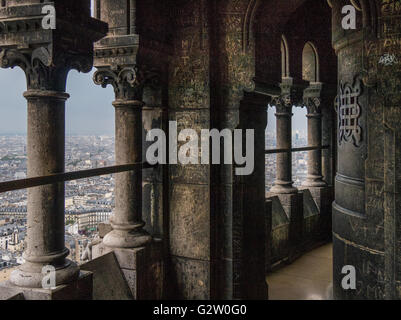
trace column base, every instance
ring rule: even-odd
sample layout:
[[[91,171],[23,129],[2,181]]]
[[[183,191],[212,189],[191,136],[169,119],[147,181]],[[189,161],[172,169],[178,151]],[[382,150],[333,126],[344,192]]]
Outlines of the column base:
[[[14,297],[20,297],[19,300],[92,300],[93,275],[91,272],[81,271],[78,275],[76,280],[64,285],[60,285],[49,289],[37,288],[19,287],[8,281],[0,283],[0,297],[5,298],[9,295],[11,300]]]
[[[292,183],[282,183],[276,182],[274,186],[270,189],[270,193],[277,194],[294,194],[298,193],[298,189],[296,187],[292,186]]]
[[[323,180],[323,176],[308,176],[305,182],[303,183],[302,184],[303,187],[312,187],[310,188],[317,187],[326,187],[327,185],[328,184],[324,181]]]
[[[48,276],[48,273],[43,273],[43,268],[47,265],[26,262],[17,269],[10,274],[10,283],[18,287],[33,288],[43,288],[43,282],[44,277]],[[62,267],[56,267],[55,274],[55,285],[58,286],[72,282],[77,280],[79,276],[79,267],[73,262],[67,259],[65,263]]]
[[[104,245],[113,248],[135,248],[144,247],[152,241],[152,238],[146,231],[142,230],[127,231],[125,230],[113,230],[104,237],[103,241]]]

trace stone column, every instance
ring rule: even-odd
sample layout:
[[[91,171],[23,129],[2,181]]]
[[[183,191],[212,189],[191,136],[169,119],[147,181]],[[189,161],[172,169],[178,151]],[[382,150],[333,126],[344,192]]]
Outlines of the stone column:
[[[278,98],[273,99],[272,103],[276,106],[276,114],[275,112],[276,120],[277,144],[277,149],[292,149],[292,100],[290,94],[291,90],[292,78],[284,79],[281,85],[283,94]],[[271,188],[271,192],[277,194],[288,194],[297,193],[298,189],[293,186],[292,175],[292,151],[282,153],[278,153],[276,160],[277,165],[276,170],[276,180],[273,187]]]
[[[271,190],[272,193],[285,194],[296,193],[298,189],[293,186],[292,175],[292,155],[291,151],[283,153],[278,153],[276,160],[277,165],[276,170],[276,180]],[[277,138],[277,149],[291,149],[292,145],[291,139],[292,135],[292,106],[277,105],[275,114],[276,118]]]
[[[115,213],[111,221],[114,230],[105,237],[104,242],[107,245],[113,247],[139,247],[151,240],[150,236],[143,231],[143,227],[145,224],[142,220],[142,171],[140,166],[138,170],[116,174],[115,179],[116,187],[115,191],[116,205]],[[113,104],[115,108],[115,144],[116,164],[138,163],[142,162],[142,102],[135,100],[130,101],[116,100]]]
[[[69,96],[65,91],[66,80],[68,72],[75,63],[80,64],[80,70],[89,71],[91,67],[91,57],[80,57],[75,61],[61,52],[55,59],[46,48],[42,47],[25,54],[15,49],[3,49],[0,55],[0,64],[4,68],[19,66],[26,72],[28,90],[23,94],[28,102],[28,139],[27,143],[28,155],[27,172],[29,177],[45,176],[51,174],[64,172],[65,120],[65,102]],[[69,283],[77,279],[79,274],[79,267],[67,258],[69,251],[64,244],[64,183],[48,185],[28,189],[27,247],[23,255],[26,262],[11,274],[10,282],[18,287],[42,288],[43,268],[55,267],[55,286]]]
[[[279,197],[280,203],[290,220],[289,229],[289,261],[293,261],[299,254],[299,249],[302,238],[303,212],[303,198],[302,193],[299,193],[297,188],[293,186],[292,175],[292,151],[277,154],[276,179],[274,186],[270,190],[271,194]],[[299,95],[304,89],[302,84],[295,84],[292,78],[282,78],[281,89],[281,95],[273,99],[271,104],[276,106],[277,134],[277,149],[292,149],[292,109],[293,105],[299,105],[300,98]]]
[[[52,3],[57,11],[57,30],[40,28],[43,17],[42,9],[43,4],[36,1],[8,1],[6,8],[0,8],[0,22],[4,27],[0,41],[0,67],[6,68],[20,67],[26,73],[27,89],[24,95],[28,102],[28,139],[27,143],[28,155],[27,171],[28,177],[44,176],[64,172],[65,120],[65,102],[69,96],[65,91],[68,72],[72,69],[89,73],[93,64],[93,43],[105,35],[107,25],[90,17],[90,1],[86,0],[76,3],[59,1]],[[90,288],[90,276],[82,276],[77,265],[66,258],[69,252],[64,243],[64,182],[32,188],[28,190],[27,238],[25,251],[23,255],[26,262],[11,274],[10,281],[4,288],[18,286],[26,299],[53,299],[56,295],[60,298],[89,298],[90,290],[83,293],[76,290],[84,281]],[[45,274],[44,266],[48,272],[55,270],[45,278],[56,282],[42,283]],[[73,283],[75,285],[59,287],[54,290],[43,285],[58,286]],[[84,34],[82,26],[87,25]],[[31,290],[37,288],[50,290]]]
[[[352,31],[345,31],[341,26],[343,2],[336,0],[332,2],[332,39],[333,47],[338,57],[337,119],[337,156],[335,186],[335,200],[333,204],[332,232],[333,236],[333,285],[334,299],[359,300],[383,299],[385,287],[385,263],[384,252],[387,246],[394,254],[395,248],[385,242],[388,238],[392,244],[398,243],[394,238],[390,239],[385,234],[386,217],[385,208],[396,208],[394,204],[385,201],[384,196],[387,192],[384,186],[383,176],[391,175],[390,165],[394,164],[395,158],[393,154],[389,163],[384,161],[385,145],[384,139],[387,126],[383,111],[391,108],[383,103],[392,92],[400,92],[394,88],[382,95],[378,93],[375,79],[384,74],[383,70],[377,68],[380,57],[383,53],[382,48],[386,47],[385,52],[391,52],[391,46],[383,46],[390,36],[380,32],[383,42],[377,40],[377,30],[382,28],[376,18],[376,9],[370,12],[376,4],[384,12],[388,11],[375,0],[367,1],[362,12],[357,12],[357,21],[363,21],[364,26]],[[357,271],[357,290],[344,290],[342,283],[344,276],[341,272],[345,265],[353,265]],[[390,88],[393,82],[391,77],[385,80],[385,86]],[[388,68],[394,76],[397,72],[394,65]],[[399,25],[400,21],[392,18],[391,23]],[[395,31],[392,25],[388,24],[386,29]],[[394,184],[397,180],[392,180],[391,187],[395,192]],[[398,224],[390,219],[392,225],[395,229]],[[397,261],[397,257],[392,257],[391,261]],[[368,88],[367,83],[375,88]],[[395,235],[394,228],[390,234]]]
[[[321,101],[319,97],[307,95],[304,100],[307,109],[308,129],[308,147],[322,147],[322,124]],[[308,152],[308,173],[306,181],[302,185],[306,187],[323,187],[328,185],[323,181],[322,168],[322,149],[318,150],[313,150]],[[307,94],[312,90],[316,90],[320,91],[322,85],[321,83],[317,83],[310,86],[305,92]]]
[[[161,288],[163,281],[162,264],[162,243],[152,239],[151,235],[145,230],[145,224],[143,220],[142,197],[143,125],[143,119],[142,115],[145,104],[144,100],[150,101],[144,98],[144,88],[153,88],[160,87],[159,76],[160,72],[153,71],[157,63],[147,62],[154,55],[150,54],[143,54],[145,58],[138,58],[140,36],[136,34],[137,16],[136,12],[140,8],[134,0],[102,0],[97,10],[101,19],[109,24],[109,31],[108,35],[95,44],[95,54],[94,65],[98,69],[94,76],[94,83],[104,86],[113,85],[116,99],[113,103],[115,110],[115,152],[117,165],[137,163],[137,169],[115,175],[115,198],[116,204],[114,212],[110,220],[112,230],[104,236],[102,243],[94,247],[93,255],[95,259],[113,250],[134,299],[159,299],[161,295]]]
[[[140,164],[137,170],[116,174],[115,179],[115,198],[116,204],[114,213],[110,220],[113,230],[104,237],[103,242],[106,246],[114,248],[136,248],[144,246],[151,241],[151,237],[143,228],[145,224],[142,219],[142,111],[143,103],[140,97],[142,94],[142,79],[136,67],[124,67],[119,72],[115,72],[108,68],[101,68],[94,74],[94,82],[104,87],[108,84],[113,85],[116,95],[116,99],[113,103],[115,110],[115,143],[116,165],[136,163]]]
[[[79,269],[77,265],[66,259],[70,251],[64,246],[64,183],[55,184],[28,189],[27,247],[23,255],[26,262],[17,270],[13,272],[10,279],[13,284],[23,287],[42,287],[42,269],[46,266],[52,266],[56,268],[56,285],[64,284],[74,280],[78,277]],[[28,114],[27,169],[28,177],[44,176],[51,174],[64,172],[65,118],[65,102],[69,95],[60,91],[30,90],[23,94],[28,101]]]

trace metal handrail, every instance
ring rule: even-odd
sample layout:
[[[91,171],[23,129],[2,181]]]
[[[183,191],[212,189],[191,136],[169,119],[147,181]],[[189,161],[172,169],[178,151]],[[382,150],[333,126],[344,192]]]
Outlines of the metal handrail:
[[[275,149],[265,150],[265,154],[266,154],[287,153],[292,152],[315,151],[313,150],[325,150],[330,148],[331,147],[328,145],[323,146],[307,147],[293,148],[287,149],[289,148],[283,149]]]
[[[0,193],[30,188],[57,183],[93,177],[106,175],[137,170],[139,166],[142,169],[149,169],[154,168],[157,166],[146,163],[135,163],[133,164],[119,165],[92,169],[69,172],[53,174],[49,175],[16,180],[3,182],[0,182]],[[293,152],[297,152],[319,150],[329,149],[331,147],[327,145],[326,146],[306,147],[286,149],[279,149],[265,150],[265,154],[272,154]]]
[[[53,174],[49,175],[16,180],[3,182],[0,182],[0,193],[19,190],[29,188],[63,182],[93,177],[106,175],[130,171],[138,170],[138,168],[142,169],[146,169],[155,168],[156,166],[145,163],[135,163],[133,164],[119,165],[99,168],[84,170],[69,172]]]

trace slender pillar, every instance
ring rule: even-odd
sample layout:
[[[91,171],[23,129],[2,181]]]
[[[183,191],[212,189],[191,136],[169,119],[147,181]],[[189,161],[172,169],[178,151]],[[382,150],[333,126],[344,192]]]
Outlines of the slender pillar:
[[[51,56],[50,52],[43,46],[28,53],[24,53],[16,49],[2,49],[0,56],[0,65],[4,68],[19,66],[26,72],[28,90],[23,94],[28,103],[28,110],[27,171],[28,177],[35,177],[64,172],[65,138],[65,102],[69,96],[65,91],[67,75],[70,69],[79,62],[83,71],[90,71],[91,59],[87,56],[78,56],[74,59],[66,54],[60,53],[56,58]],[[51,284],[56,286],[69,283],[77,279],[79,275],[79,269],[77,265],[66,258],[70,251],[65,247],[64,230],[64,183],[57,183],[28,189],[27,240],[27,246],[23,256],[26,262],[11,274],[10,280],[13,285],[28,288],[44,288],[43,279],[47,272],[54,270],[49,279],[56,281]],[[41,59],[35,58],[42,54]]]
[[[142,169],[141,165],[142,159],[142,111],[143,103],[141,100],[143,83],[141,78],[143,74],[139,74],[136,67],[126,67],[117,72],[112,71],[110,68],[101,68],[95,73],[94,78],[95,83],[104,86],[110,84],[114,86],[116,96],[116,100],[113,104],[115,108],[115,144],[116,164],[119,165],[135,163],[139,164],[138,169],[133,171],[116,174],[115,179],[115,197],[116,205],[114,213],[110,220],[113,230],[104,237],[103,242],[106,246],[114,248],[136,248],[144,246],[151,241],[151,237],[143,228],[145,224],[142,218]]]
[[[322,122],[321,103],[320,98],[316,97],[311,98],[305,99],[305,103],[307,108],[308,130],[308,147],[322,147]],[[303,184],[303,186],[308,187],[323,187],[328,185],[323,181],[322,168],[322,149],[314,150],[308,152],[308,173],[306,181]]]
[[[37,288],[42,287],[42,269],[47,266],[53,266],[56,270],[55,279],[57,285],[64,284],[77,279],[79,272],[78,266],[66,258],[70,251],[65,247],[64,232],[64,183],[49,185],[28,189],[27,246],[23,256],[26,262],[17,270],[13,272],[10,279],[13,284],[23,287],[32,287]],[[35,177],[64,172],[65,121],[65,102],[69,95],[63,92],[53,91],[29,90],[23,94],[28,102],[28,113],[27,168],[28,177]]]
[[[116,174],[115,179],[116,188],[115,191],[116,206],[114,215],[111,220],[113,231],[104,237],[104,243],[109,246],[114,247],[140,247],[148,242],[152,239],[143,229],[145,224],[142,219],[142,172],[140,166],[139,170]],[[115,110],[115,144],[116,164],[139,163],[142,161],[142,110],[143,102],[135,100],[131,101],[117,100],[113,103]]]
[[[285,194],[296,193],[298,189],[293,186],[292,175],[292,154],[290,150],[289,152],[279,153],[278,152],[276,160],[277,165],[276,172],[276,180],[271,190],[272,193],[281,194]],[[276,103],[276,114],[275,112],[276,119],[277,141],[277,149],[292,149],[292,104],[286,104],[283,100],[278,103]]]
[[[160,272],[162,264],[161,243],[156,241],[152,241],[152,237],[146,232],[142,208],[142,170],[143,152],[142,148],[143,122],[142,115],[144,104],[144,87],[159,87],[157,75],[145,66],[156,64],[148,61],[146,54],[137,61],[140,37],[136,32],[136,0],[101,0],[100,18],[109,24],[109,31],[108,35],[95,44],[95,55],[94,64],[97,70],[94,76],[94,82],[103,87],[112,85],[115,92],[115,100],[113,104],[115,108],[115,147],[116,163],[119,165],[136,163],[137,167],[133,171],[115,174],[115,209],[110,220],[112,229],[94,249],[94,257],[113,251],[118,258],[122,271],[127,279],[135,279],[135,281],[128,281],[128,285],[135,299],[159,298],[160,290],[148,290],[162,287],[163,278]]]

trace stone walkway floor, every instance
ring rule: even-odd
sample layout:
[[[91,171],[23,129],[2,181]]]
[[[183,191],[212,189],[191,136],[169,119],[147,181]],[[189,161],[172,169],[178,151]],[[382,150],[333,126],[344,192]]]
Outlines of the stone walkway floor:
[[[304,255],[300,258],[290,265],[284,267],[277,271],[272,273],[267,276],[267,281],[269,285],[269,300],[327,300],[332,299],[332,244],[327,244],[312,251]]]

